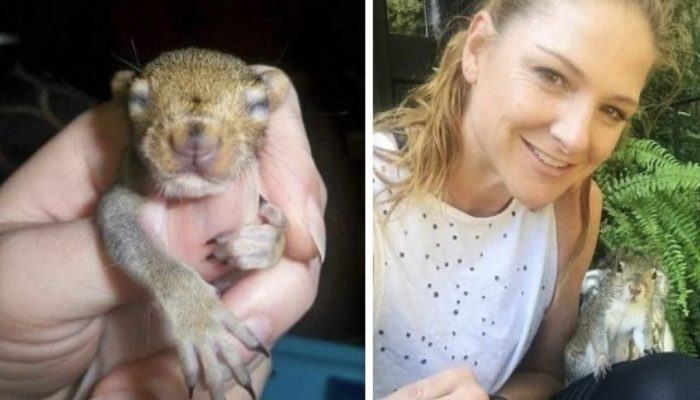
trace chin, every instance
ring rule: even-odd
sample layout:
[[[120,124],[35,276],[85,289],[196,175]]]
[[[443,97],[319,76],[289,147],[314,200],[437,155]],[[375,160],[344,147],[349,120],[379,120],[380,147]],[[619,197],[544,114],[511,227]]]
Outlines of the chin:
[[[542,209],[555,201],[557,197],[553,194],[542,193],[544,192],[533,187],[523,188],[519,191],[518,188],[514,188],[514,190],[510,190],[512,196],[525,206],[529,210],[534,212]]]
[[[216,183],[206,180],[195,174],[186,174],[169,179],[161,183],[160,186],[165,197],[170,199],[175,198],[198,198],[221,193],[225,190],[227,186],[226,182]]]
[[[539,211],[547,205],[551,203],[551,201],[547,202],[539,201],[527,199],[518,198],[516,197],[527,209],[533,212]]]

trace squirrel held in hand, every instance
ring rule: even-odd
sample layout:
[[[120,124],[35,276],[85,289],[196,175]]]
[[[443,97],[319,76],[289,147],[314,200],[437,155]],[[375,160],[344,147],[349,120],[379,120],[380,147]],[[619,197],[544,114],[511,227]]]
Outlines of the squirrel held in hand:
[[[238,232],[221,234],[208,242],[214,246],[211,257],[232,267],[243,269],[266,268],[280,261],[285,244],[286,219],[282,212],[260,196],[258,178],[258,154],[264,142],[269,114],[282,103],[291,84],[280,70],[273,68],[257,72],[235,57],[215,51],[190,48],[164,53],[146,66],[142,72],[119,71],[112,80],[113,97],[127,112],[129,123],[129,144],[118,181],[100,200],[96,217],[109,257],[134,281],[147,290],[161,310],[180,358],[185,379],[191,397],[194,386],[199,382],[216,400],[225,399],[226,382],[233,378],[255,398],[248,370],[231,341],[237,339],[247,348],[267,355],[267,351],[259,339],[222,304],[214,286],[208,283],[191,267],[169,253],[166,245],[150,225],[164,225],[165,212],[155,204],[173,201],[192,201],[221,193],[236,180],[247,180],[249,192],[240,207],[244,209],[242,227]]]
[[[598,379],[602,378],[613,363],[633,360],[651,352],[669,351],[673,350],[673,341],[664,316],[665,312],[664,302],[668,290],[666,277],[651,260],[625,251],[617,251],[605,258],[601,263],[600,268],[587,273],[582,286],[582,303],[577,330],[565,349],[565,367],[567,384],[592,373]]]

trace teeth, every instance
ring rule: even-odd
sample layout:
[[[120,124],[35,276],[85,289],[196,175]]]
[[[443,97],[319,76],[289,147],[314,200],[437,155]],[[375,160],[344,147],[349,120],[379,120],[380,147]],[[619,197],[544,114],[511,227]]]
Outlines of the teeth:
[[[568,163],[560,161],[546,154],[533,146],[529,146],[533,151],[542,162],[548,165],[556,168],[560,168],[564,167],[568,165]]]

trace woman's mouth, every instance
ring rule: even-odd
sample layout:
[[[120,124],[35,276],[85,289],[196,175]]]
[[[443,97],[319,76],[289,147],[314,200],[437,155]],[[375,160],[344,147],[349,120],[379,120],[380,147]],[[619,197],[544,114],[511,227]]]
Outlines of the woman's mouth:
[[[547,166],[559,170],[563,170],[573,165],[567,162],[558,159],[546,153],[533,145],[527,141],[523,139],[523,141],[527,147],[537,159]]]

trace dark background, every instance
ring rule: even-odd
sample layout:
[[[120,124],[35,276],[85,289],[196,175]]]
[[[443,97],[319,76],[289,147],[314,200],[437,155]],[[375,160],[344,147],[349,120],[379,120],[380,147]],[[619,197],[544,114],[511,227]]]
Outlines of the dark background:
[[[248,62],[275,65],[288,73],[299,94],[305,123],[316,162],[328,188],[329,198],[326,217],[328,247],[317,300],[312,309],[292,331],[296,334],[363,345],[364,331],[364,151],[364,1],[282,0],[122,1],[55,0],[25,1],[0,1],[0,33],[13,34],[18,43],[0,45],[0,182],[66,123],[90,105],[109,99],[109,83],[114,71],[130,68],[128,64],[142,66],[163,51],[191,46],[215,49],[233,54]]]

